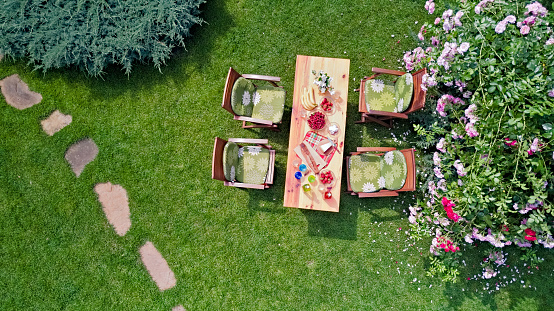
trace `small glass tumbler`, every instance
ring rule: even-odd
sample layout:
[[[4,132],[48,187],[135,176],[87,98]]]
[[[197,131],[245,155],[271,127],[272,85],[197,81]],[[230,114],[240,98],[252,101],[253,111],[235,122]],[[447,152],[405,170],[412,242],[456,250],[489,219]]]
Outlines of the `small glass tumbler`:
[[[302,178],[303,174],[299,171],[296,171],[294,175],[297,180],[300,180]]]
[[[297,158],[298,159],[293,160],[292,164],[295,169],[299,169],[300,163],[301,165],[301,160]]]
[[[301,164],[299,167],[299,169],[303,174],[307,174],[309,171],[308,172],[308,168],[305,164]]]

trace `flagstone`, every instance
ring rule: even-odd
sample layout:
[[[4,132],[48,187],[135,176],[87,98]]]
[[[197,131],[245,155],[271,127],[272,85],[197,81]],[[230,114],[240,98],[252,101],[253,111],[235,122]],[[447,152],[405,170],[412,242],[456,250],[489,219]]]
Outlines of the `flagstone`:
[[[58,110],[56,110],[46,119],[41,121],[41,124],[44,131],[50,136],[54,135],[55,133],[59,131],[72,122],[72,115],[65,115]]]
[[[151,277],[157,285],[161,292],[162,291],[174,287],[176,284],[176,280],[173,272],[168,265],[167,262],[151,242],[147,241],[140,249],[141,258]]]
[[[128,202],[128,198],[126,190],[121,185],[114,185],[109,182],[105,183],[99,183],[93,188],[98,195],[98,199],[102,206],[109,223],[113,226],[117,234],[121,236],[125,235],[131,226],[130,213]]]
[[[69,163],[74,173],[75,173],[78,178],[82,172],[87,164],[94,160],[98,152],[98,147],[91,138],[87,138],[76,143],[69,147],[65,155],[65,158]]]
[[[31,107],[36,104],[40,103],[42,99],[42,95],[38,93],[29,90],[29,88],[27,84],[21,80],[17,74],[15,74],[0,80],[0,87],[3,94],[8,104],[20,110],[22,110]]]

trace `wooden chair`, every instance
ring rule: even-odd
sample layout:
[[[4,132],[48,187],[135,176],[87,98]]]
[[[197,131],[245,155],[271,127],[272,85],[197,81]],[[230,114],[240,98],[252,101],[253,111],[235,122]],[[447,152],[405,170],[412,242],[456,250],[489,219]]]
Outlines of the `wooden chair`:
[[[416,177],[416,173],[414,149],[408,149],[400,150],[406,159],[407,169],[407,173],[406,180],[403,187],[398,190],[387,190],[383,189],[379,191],[366,193],[361,192],[357,193],[352,191],[350,180],[350,173],[348,164],[352,155],[357,155],[368,152],[381,152],[376,155],[382,155],[388,151],[397,150],[393,147],[358,147],[356,152],[350,153],[350,156],[346,157],[347,177],[347,191],[353,195],[358,195],[359,198],[374,197],[379,197],[398,196],[400,192],[411,191],[415,191]]]
[[[359,111],[362,115],[361,121],[357,121],[354,123],[361,123],[374,122],[389,128],[392,128],[392,120],[395,118],[404,119],[408,119],[408,114],[424,108],[426,92],[421,89],[422,78],[425,73],[426,75],[426,67],[412,74],[414,87],[412,99],[408,108],[406,111],[399,113],[374,110],[368,110],[365,101],[365,85],[367,81],[375,78],[383,74],[387,74],[397,76],[401,76],[405,74],[405,72],[393,70],[377,68],[373,67],[372,70],[375,74],[370,77],[365,77],[361,80],[360,89],[354,90],[360,92],[359,101]]]
[[[251,80],[256,80],[267,81],[273,86],[282,88],[282,86],[277,85],[277,82],[280,82],[280,77],[267,76],[263,75],[247,74],[240,74],[231,67],[230,66],[226,82],[223,97],[222,107],[233,115],[235,120],[243,121],[242,128],[268,128],[274,131],[280,131],[278,126],[281,122],[276,124],[269,120],[265,120],[259,119],[243,116],[237,115],[233,110],[231,104],[231,98],[233,86],[237,79],[241,77]],[[247,122],[252,123],[252,125],[247,125]]]
[[[255,144],[261,147],[269,150],[269,163],[268,170],[264,184],[250,184],[228,181],[225,177],[223,165],[223,154],[224,148],[227,142],[226,140],[216,137],[215,137],[212,165],[212,179],[220,180],[223,181],[225,186],[229,186],[246,188],[261,189],[269,188],[269,186],[273,184],[275,157],[275,150],[272,150],[267,139],[251,139],[229,138],[228,142],[234,142],[238,144]]]

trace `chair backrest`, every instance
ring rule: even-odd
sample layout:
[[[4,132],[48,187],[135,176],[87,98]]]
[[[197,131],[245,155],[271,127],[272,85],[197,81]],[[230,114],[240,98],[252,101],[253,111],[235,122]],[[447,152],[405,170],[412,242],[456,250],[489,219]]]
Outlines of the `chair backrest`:
[[[212,178],[217,180],[226,181],[223,168],[223,154],[224,148],[227,142],[226,140],[217,137],[215,138],[212,165]]]
[[[236,115],[232,108],[231,103],[231,101],[232,89],[235,82],[241,75],[231,67],[230,66],[229,70],[225,85],[223,97],[222,108],[223,108],[229,112],[234,115]]]
[[[401,150],[406,160],[407,168],[407,175],[405,183],[403,187],[396,191],[415,191],[416,187],[416,176],[415,159],[414,150],[412,147],[411,149],[407,149]]]
[[[408,114],[424,108],[425,103],[426,91],[421,90],[422,78],[425,73],[426,75],[426,68],[423,68],[412,74],[413,78],[414,91],[412,101],[410,105],[407,110],[402,113]]]

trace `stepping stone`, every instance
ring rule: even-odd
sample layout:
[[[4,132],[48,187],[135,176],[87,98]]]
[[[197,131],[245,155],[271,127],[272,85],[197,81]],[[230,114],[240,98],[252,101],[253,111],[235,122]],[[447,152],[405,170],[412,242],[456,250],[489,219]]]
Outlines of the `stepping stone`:
[[[113,226],[117,234],[121,236],[125,235],[131,226],[130,213],[127,194],[125,189],[119,185],[114,185],[109,182],[105,183],[100,183],[95,186],[94,190],[98,195],[98,199],[102,206],[109,223]]]
[[[51,136],[62,129],[68,125],[72,122],[72,115],[65,115],[58,110],[56,110],[46,119],[41,121],[42,129],[50,136]]]
[[[176,280],[174,274],[163,257],[158,251],[152,243],[148,241],[140,249],[141,258],[151,277],[157,285],[161,291],[174,287],[176,284]]]
[[[21,80],[17,74],[14,74],[0,81],[1,90],[8,104],[20,110],[28,108],[34,105],[39,103],[42,99],[41,94],[31,91],[30,91],[28,86]]]
[[[74,173],[75,173],[78,178],[82,172],[87,164],[94,160],[98,152],[98,148],[91,138],[87,138],[76,143],[69,147],[65,155],[65,159],[68,161]]]
[[[184,307],[181,305],[177,306],[176,306],[172,308],[172,311],[186,311]]]

